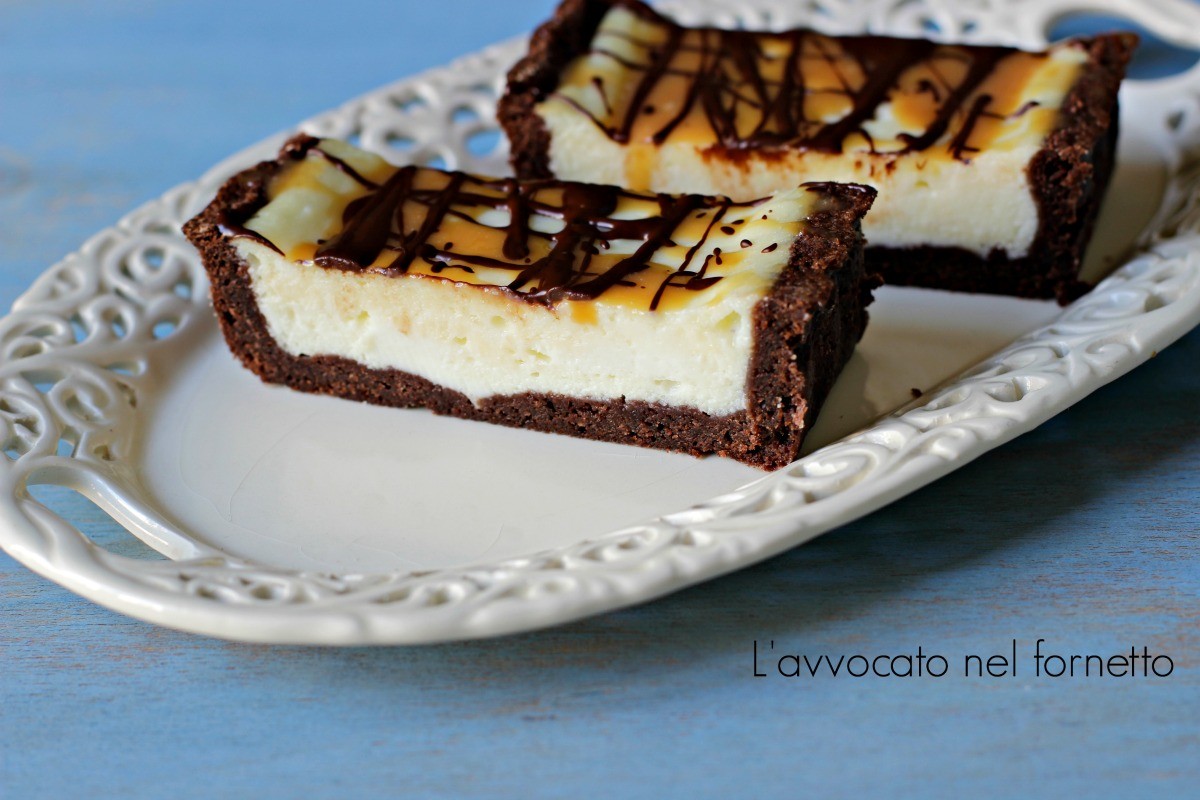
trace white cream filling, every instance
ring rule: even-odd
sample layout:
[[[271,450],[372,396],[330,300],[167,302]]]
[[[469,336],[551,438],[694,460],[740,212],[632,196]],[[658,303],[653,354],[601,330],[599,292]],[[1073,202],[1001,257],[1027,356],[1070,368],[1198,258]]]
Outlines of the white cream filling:
[[[862,226],[869,245],[899,248],[923,245],[964,248],[983,257],[998,247],[1014,258],[1027,254],[1040,223],[1026,168],[1045,140],[1047,115],[1060,107],[1086,52],[1069,44],[1056,46],[1032,73],[1012,102],[1038,110],[1005,120],[997,137],[967,163],[947,156],[944,145],[955,133],[953,125],[931,151],[904,152],[903,133],[913,133],[896,117],[892,100],[885,101],[863,126],[882,154],[873,154],[860,135],[851,138],[844,153],[792,152],[765,157],[741,153],[737,163],[703,151],[712,141],[697,141],[695,132],[678,131],[661,145],[635,141],[623,146],[608,136],[591,117],[606,119],[610,105],[622,109],[643,73],[624,66],[647,61],[646,42],[661,42],[666,29],[618,6],[604,17],[591,52],[574,60],[565,70],[559,89],[535,108],[550,133],[550,168],[558,179],[622,185],[640,191],[726,195],[737,200],[752,200],[809,181],[857,182],[876,187],[880,194]],[[777,59],[784,57],[779,40],[766,40],[763,46]],[[837,113],[827,113],[823,121],[832,123],[849,111],[849,106]]]
[[[248,237],[235,238],[234,247],[248,265],[252,291],[272,337],[290,355],[337,355],[371,368],[402,370],[463,394],[476,403],[491,396],[545,393],[599,400],[643,401],[725,415],[745,409],[747,371],[753,347],[753,308],[773,287],[788,258],[793,241],[807,230],[807,219],[826,202],[824,193],[799,189],[782,192],[759,204],[697,209],[681,219],[644,266],[590,300],[565,299],[551,307],[517,297],[504,290],[524,266],[470,262],[471,255],[499,258],[510,217],[502,202],[458,205],[429,235],[472,266],[431,273],[435,263],[419,257],[399,276],[374,269],[343,271],[313,264],[317,244],[339,233],[345,207],[368,190],[321,153],[335,157],[378,184],[386,182],[397,170],[377,157],[332,140],[273,179],[271,200],[245,224],[279,249]],[[612,219],[656,219],[664,212],[658,198],[626,195],[611,213]],[[599,270],[612,267],[645,245],[639,238],[608,238],[594,254]],[[554,215],[554,191],[534,196],[550,207],[529,217],[528,226],[544,233],[558,233],[564,223]],[[698,273],[714,283],[688,288],[669,277]],[[468,185],[470,192],[497,191],[485,181]],[[413,178],[419,182],[438,178],[431,172]],[[420,220],[410,208],[408,225]]]
[[[284,350],[294,355],[337,355],[376,369],[400,369],[462,393],[477,402],[490,396],[546,392],[597,400],[621,399],[690,407],[718,416],[745,409],[745,385],[752,344],[752,311],[761,293],[734,290],[715,303],[693,303],[665,314],[618,304],[595,303],[595,319],[579,319],[570,300],[551,309],[513,298],[495,290],[415,276],[388,277],[369,273],[349,273],[289,260],[255,241],[240,238],[234,245],[248,264],[253,292],[272,336]]]
[[[655,149],[649,181],[653,191],[726,195],[739,200],[753,199],[807,181],[853,182],[874,186],[880,194],[861,224],[869,246],[902,247],[925,245],[959,247],[985,257],[996,246],[1005,249],[1011,257],[1025,256],[1037,231],[1039,219],[1025,167],[1039,148],[1037,144],[979,156],[969,164],[943,159],[926,161],[914,156],[897,157],[893,170],[885,170],[881,159],[807,152],[764,158],[752,156],[737,165],[718,158],[707,158],[693,144],[668,142],[660,146],[622,145],[609,138],[594,122],[555,97],[537,107],[551,134],[550,166],[557,178],[598,183],[627,184],[627,159],[637,159],[637,149]]]

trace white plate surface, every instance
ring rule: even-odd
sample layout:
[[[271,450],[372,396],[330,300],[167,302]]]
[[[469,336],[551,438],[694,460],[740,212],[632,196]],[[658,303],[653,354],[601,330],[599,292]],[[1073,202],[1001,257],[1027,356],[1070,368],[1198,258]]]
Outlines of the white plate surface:
[[[0,324],[0,430],[7,458],[0,460],[0,545],[30,568],[97,602],[155,623],[234,639],[321,644],[415,643],[493,635],[539,627],[640,602],[763,559],[891,502],[1040,423],[1142,362],[1200,322],[1200,73],[1200,66],[1183,76],[1125,87],[1119,168],[1088,261],[1092,275],[1120,266],[1095,291],[1065,310],[1051,303],[894,288],[879,290],[867,334],[831,395],[802,460],[769,476],[723,458],[704,459],[520,431],[306,395],[264,385],[234,362],[216,331],[198,258],[177,230],[233,171],[272,153],[280,139],[262,143],[128,216],[43,275]],[[524,45],[516,41],[360,98],[302,126],[315,134],[351,137],[398,160],[441,160],[451,167],[494,172],[504,170],[491,119],[500,76]],[[810,21],[831,30],[916,33],[932,19],[949,38],[1040,44],[1051,21],[1078,2],[1032,3],[1020,14],[961,9],[950,2],[789,3],[785,14],[769,3],[714,2],[686,4],[685,22],[785,26]],[[133,559],[109,553],[29,495],[30,486],[67,486],[89,497],[167,559]],[[1093,0],[1086,7],[1120,12],[1175,42],[1200,45],[1200,21],[1190,5]]]

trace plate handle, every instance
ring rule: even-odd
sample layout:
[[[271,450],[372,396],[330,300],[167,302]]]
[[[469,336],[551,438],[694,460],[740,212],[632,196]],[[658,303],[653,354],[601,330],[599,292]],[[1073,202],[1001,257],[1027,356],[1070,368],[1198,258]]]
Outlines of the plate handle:
[[[1048,34],[1051,28],[1065,17],[1079,13],[1101,14],[1119,16],[1137,23],[1167,42],[1182,48],[1200,51],[1200,5],[1192,0],[1052,0],[1043,6],[1043,31]]]

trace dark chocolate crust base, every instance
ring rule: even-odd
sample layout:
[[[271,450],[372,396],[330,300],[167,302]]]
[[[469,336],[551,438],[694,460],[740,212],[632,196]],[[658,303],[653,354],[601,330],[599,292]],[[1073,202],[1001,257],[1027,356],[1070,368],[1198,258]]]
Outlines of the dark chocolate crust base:
[[[246,367],[266,381],[295,389],[395,407],[425,407],[439,414],[573,436],[703,455],[713,453],[769,470],[797,459],[805,433],[813,424],[824,399],[865,328],[874,276],[865,276],[858,220],[874,198],[871,190],[838,187],[846,202],[815,220],[828,235],[800,237],[793,248],[790,261],[773,292],[755,307],[755,343],[748,379],[748,410],[719,418],[694,409],[620,400],[601,401],[544,394],[497,396],[474,403],[464,395],[403,371],[372,369],[336,355],[291,355],[276,344],[258,307],[246,263],[238,255],[228,230],[246,221],[265,201],[266,184],[286,159],[301,157],[313,141],[300,136],[285,146],[279,161],[265,162],[231,178],[208,207],[184,226],[184,232],[201,253],[211,283],[214,308],[228,346]]]
[[[587,49],[604,16],[612,5],[606,0],[566,0],[557,8],[553,17],[538,28],[532,36],[528,54],[513,66],[507,75],[507,89],[498,102],[497,118],[510,143],[510,161],[518,178],[554,178],[549,164],[550,134],[533,108],[557,87],[560,75],[569,62]]]
[[[1039,213],[1039,228],[1027,255],[1014,258],[997,249],[985,257],[954,247],[867,248],[867,266],[890,284],[1035,298],[1055,298],[1063,305],[1092,288],[1077,279],[1114,163],[1118,125],[1117,91],[1138,38],[1131,34],[1113,34],[1085,40],[1091,66],[1064,101],[1061,123],[1028,166],[1029,179]],[[550,166],[550,133],[533,108],[556,89],[561,73],[573,58],[586,50],[606,11],[620,0],[565,0],[552,18],[535,31],[528,53],[509,71],[507,91],[498,105],[498,119],[510,141],[512,165],[517,175],[524,178],[554,178]]]

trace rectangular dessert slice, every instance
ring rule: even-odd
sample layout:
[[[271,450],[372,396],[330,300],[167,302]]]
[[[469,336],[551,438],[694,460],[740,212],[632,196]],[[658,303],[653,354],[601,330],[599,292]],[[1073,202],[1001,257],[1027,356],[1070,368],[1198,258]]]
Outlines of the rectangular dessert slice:
[[[681,27],[636,0],[567,0],[534,36],[528,55],[512,69],[498,115],[512,145],[512,162],[518,176],[612,183],[637,191],[694,192],[748,199],[811,180],[855,182],[876,186],[880,196],[864,224],[868,264],[889,282],[956,290],[1066,299],[1086,289],[1076,283],[1082,257],[1112,168],[1117,130],[1117,90],[1137,37],[1127,34],[1068,41],[1036,54],[1005,47],[943,45],[921,40],[869,36],[833,37],[806,30],[771,33]]]
[[[699,195],[647,195],[595,184],[480,177],[422,167],[398,167],[341,142],[297,136],[277,157],[235,176],[183,230],[200,251],[212,283],[212,299],[227,343],[245,365],[265,380],[308,391],[557,433],[701,454],[716,453],[769,469],[795,460],[821,403],[863,332],[873,281],[864,274],[860,222],[875,194],[869,187],[810,183],[753,203]]]

